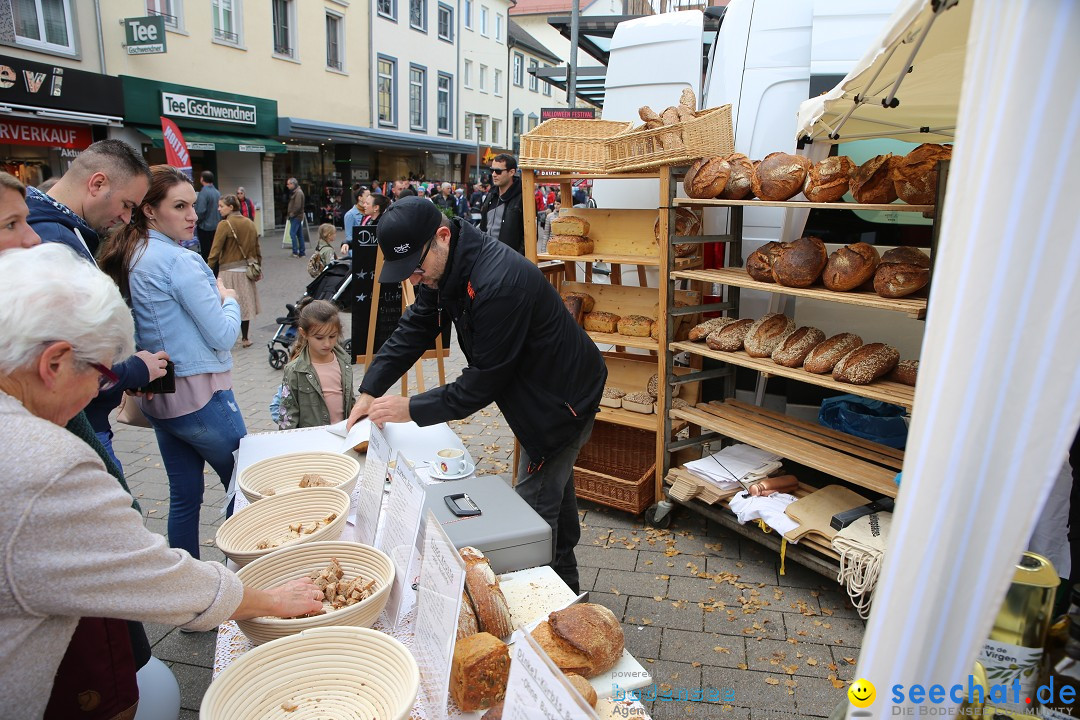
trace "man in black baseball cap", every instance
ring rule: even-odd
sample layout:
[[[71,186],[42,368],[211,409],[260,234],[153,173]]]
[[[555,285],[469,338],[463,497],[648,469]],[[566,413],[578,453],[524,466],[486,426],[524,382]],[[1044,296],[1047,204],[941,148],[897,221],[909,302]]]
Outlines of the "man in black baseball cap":
[[[589,438],[607,375],[605,363],[595,344],[567,311],[556,290],[533,263],[507,245],[487,236],[463,218],[448,219],[427,199],[408,197],[397,200],[379,219],[376,238],[385,258],[379,281],[391,283],[408,279],[417,286],[416,301],[409,307],[364,374],[349,426],[366,415],[380,428],[387,422],[415,421],[420,427],[464,418],[496,402],[522,446],[515,490],[552,528],[554,550],[551,566],[576,593],[578,574],[574,549],[581,535],[572,472],[579,451]],[[384,394],[434,343],[446,316],[452,320],[468,364],[456,381],[410,397]]]

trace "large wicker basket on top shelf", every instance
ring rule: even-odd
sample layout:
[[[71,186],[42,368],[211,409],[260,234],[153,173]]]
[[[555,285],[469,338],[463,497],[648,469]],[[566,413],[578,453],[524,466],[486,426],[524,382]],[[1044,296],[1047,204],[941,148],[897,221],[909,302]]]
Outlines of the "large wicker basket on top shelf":
[[[643,430],[610,423],[597,419],[590,439],[579,453],[574,469],[575,488],[578,497],[635,514],[640,514],[655,501],[656,437],[655,431]]]
[[[624,132],[607,143],[608,172],[629,172],[690,163],[700,158],[734,153],[734,140],[730,104],[701,111],[699,116],[693,119],[649,130],[638,129]]]
[[[524,168],[572,172],[604,172],[608,164],[607,141],[632,127],[632,123],[600,120],[558,118],[545,121],[529,132],[521,136],[519,165]]]

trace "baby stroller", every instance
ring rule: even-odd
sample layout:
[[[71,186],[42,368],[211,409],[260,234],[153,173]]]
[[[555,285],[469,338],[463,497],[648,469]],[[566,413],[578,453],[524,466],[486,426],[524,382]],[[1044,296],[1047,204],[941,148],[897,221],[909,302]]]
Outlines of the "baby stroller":
[[[323,271],[306,286],[304,294],[294,303],[286,303],[287,315],[276,319],[279,326],[268,344],[269,362],[272,368],[279,370],[289,361],[290,349],[297,336],[297,307],[306,297],[332,301],[341,311],[350,312],[354,298],[349,291],[352,281],[351,259],[341,259],[327,264]],[[342,341],[346,353],[351,354],[351,339]]]

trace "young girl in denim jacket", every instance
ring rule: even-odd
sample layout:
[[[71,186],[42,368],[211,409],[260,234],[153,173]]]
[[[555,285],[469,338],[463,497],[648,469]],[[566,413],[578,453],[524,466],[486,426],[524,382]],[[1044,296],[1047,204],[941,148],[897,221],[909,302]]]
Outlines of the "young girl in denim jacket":
[[[271,409],[272,414],[281,429],[304,428],[337,423],[349,416],[353,406],[352,369],[347,355],[339,342],[342,326],[336,305],[328,301],[306,299],[298,308],[298,333],[291,360],[284,368],[283,381]]]

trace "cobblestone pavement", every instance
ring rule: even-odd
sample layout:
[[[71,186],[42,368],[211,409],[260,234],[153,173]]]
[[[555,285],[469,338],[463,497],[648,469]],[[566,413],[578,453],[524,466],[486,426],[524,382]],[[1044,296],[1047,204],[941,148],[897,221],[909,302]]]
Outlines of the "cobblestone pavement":
[[[863,625],[836,584],[791,562],[781,577],[777,555],[686,510],[677,511],[669,530],[658,530],[625,513],[581,501],[582,537],[578,550],[582,590],[589,590],[593,601],[607,605],[623,621],[627,648],[652,673],[659,690],[734,689],[734,700],[727,705],[661,700],[647,703],[653,718],[720,718],[766,720],[825,717],[844,697],[861,641]],[[262,312],[251,326],[251,348],[234,347],[233,387],[250,433],[274,430],[267,407],[282,375],[268,365],[266,345],[277,327],[274,321],[301,293],[309,280],[305,261],[292,259],[277,235],[262,240],[265,278],[259,285]],[[168,510],[168,483],[152,431],[117,424],[114,445],[151,530],[165,535]],[[152,624],[147,627],[155,655],[171,666],[182,688],[182,718],[193,720],[211,678],[216,633],[183,634],[170,627]],[[497,408],[492,406],[452,425],[478,461],[478,473],[509,475],[515,440]],[[212,541],[222,518],[223,487],[208,466],[200,532],[203,560],[224,560]],[[448,378],[456,377],[464,363],[456,344],[447,363]],[[425,361],[425,383],[435,385],[434,361]]]

